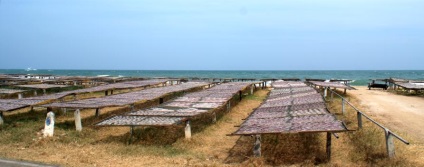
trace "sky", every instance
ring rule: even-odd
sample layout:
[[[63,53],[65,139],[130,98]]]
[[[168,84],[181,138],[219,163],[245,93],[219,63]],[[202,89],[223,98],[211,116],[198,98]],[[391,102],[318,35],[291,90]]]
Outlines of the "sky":
[[[29,67],[40,69],[102,69],[125,70],[424,70],[424,1],[420,0],[235,0],[113,0],[0,0],[0,69],[24,69]]]

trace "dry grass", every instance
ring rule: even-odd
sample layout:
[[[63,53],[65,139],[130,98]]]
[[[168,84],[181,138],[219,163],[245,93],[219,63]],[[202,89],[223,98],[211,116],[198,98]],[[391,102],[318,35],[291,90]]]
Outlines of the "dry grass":
[[[81,133],[75,132],[73,122],[73,112],[58,116],[54,137],[42,139],[38,133],[43,127],[45,115],[45,110],[36,110],[32,112],[22,112],[18,114],[6,115],[6,123],[0,131],[0,156],[15,159],[20,159],[71,166],[317,166],[424,166],[422,157],[418,157],[418,152],[423,150],[423,146],[415,145],[412,149],[396,141],[396,158],[392,159],[385,158],[384,137],[383,131],[364,120],[364,129],[355,132],[339,133],[340,139],[333,139],[332,160],[327,163],[325,155],[325,134],[297,134],[263,135],[262,140],[262,158],[252,157],[253,137],[225,136],[237,130],[236,125],[240,125],[253,109],[259,106],[267,94],[268,90],[259,90],[253,95],[246,96],[238,105],[234,106],[230,112],[223,111],[216,123],[212,123],[210,117],[201,117],[193,122],[193,133],[191,141],[184,139],[183,126],[171,127],[140,127],[136,129],[132,144],[128,146],[129,132],[129,127],[105,127],[101,128],[86,126],[99,119],[93,117],[94,111],[83,112],[83,122],[85,127]],[[345,119],[351,129],[356,129],[356,114],[348,109],[347,117],[338,116]],[[340,107],[335,104],[341,102],[330,103],[331,111],[341,111]],[[113,108],[101,112],[112,113],[118,108]],[[350,101],[356,105],[355,99],[350,98]]]
[[[412,90],[410,91],[400,88],[395,90],[391,89],[386,90],[386,91],[400,95],[411,96],[417,96],[424,97],[424,91],[422,90],[416,90],[418,91]]]
[[[216,123],[207,122],[196,130],[195,125],[193,128],[194,133],[191,140],[185,140],[183,136],[184,134],[182,127],[154,128],[156,127],[137,128],[136,133],[136,137],[132,145],[126,145],[129,138],[129,127],[109,127],[99,128],[87,127],[93,118],[94,112],[88,111],[83,111],[83,123],[85,127],[81,133],[75,132],[73,122],[73,111],[61,115],[59,110],[54,137],[42,139],[39,133],[42,129],[45,116],[45,110],[38,109],[32,112],[24,112],[6,116],[6,124],[2,128],[0,132],[0,149],[9,151],[0,151],[0,157],[6,157],[16,159],[20,159],[72,166],[185,166],[189,165],[202,166],[220,166],[225,165],[223,162],[228,156],[229,149],[234,145],[238,138],[234,136],[231,137],[225,136],[238,129],[233,126],[241,124],[243,118],[247,117],[250,112],[261,103],[267,92],[268,91],[262,90],[255,93],[255,96],[249,96],[238,105],[232,108],[231,112],[227,112],[220,117]],[[109,109],[101,112],[112,112],[116,109]]]

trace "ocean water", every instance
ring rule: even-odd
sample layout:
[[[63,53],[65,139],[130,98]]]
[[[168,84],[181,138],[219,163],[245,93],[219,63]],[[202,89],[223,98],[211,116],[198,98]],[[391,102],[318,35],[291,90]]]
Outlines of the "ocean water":
[[[351,85],[367,85],[369,79],[382,78],[390,78],[390,77],[407,79],[424,80],[424,70],[379,70],[375,71],[371,70],[326,70],[322,71],[318,70],[280,71],[249,71],[245,70],[235,71],[214,71],[192,70],[64,70],[42,69],[35,70],[21,69],[0,69],[0,74],[49,74],[54,75],[77,76],[99,76],[103,75],[114,76],[137,77],[165,77],[186,78],[190,77],[207,78],[253,78],[257,79],[276,78],[298,78],[303,79],[307,78],[322,79],[349,79],[354,80]]]

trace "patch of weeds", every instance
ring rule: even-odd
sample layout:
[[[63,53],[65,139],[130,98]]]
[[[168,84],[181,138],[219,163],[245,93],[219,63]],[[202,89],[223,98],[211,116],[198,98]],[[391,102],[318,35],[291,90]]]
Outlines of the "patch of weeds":
[[[266,97],[267,96],[263,97],[265,96],[258,96],[254,94],[252,95],[250,95],[243,97],[244,99],[249,100],[263,101]]]
[[[171,146],[148,146],[130,145],[126,145],[128,146],[118,148],[118,149],[114,151],[115,154],[120,155],[139,156],[145,155],[149,155],[167,157],[172,157],[186,154],[188,153],[184,150],[175,148]]]

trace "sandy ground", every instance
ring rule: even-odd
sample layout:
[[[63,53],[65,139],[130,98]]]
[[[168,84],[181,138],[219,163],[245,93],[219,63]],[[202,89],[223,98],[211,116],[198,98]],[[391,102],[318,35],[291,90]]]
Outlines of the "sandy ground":
[[[411,143],[420,144],[424,144],[424,97],[400,95],[390,92],[384,91],[381,89],[375,89],[369,90],[364,86],[362,87],[354,87],[359,90],[348,91],[349,94],[359,99],[360,103],[365,107],[365,111],[373,118],[374,118],[390,129],[402,135],[410,136],[413,140]]]

